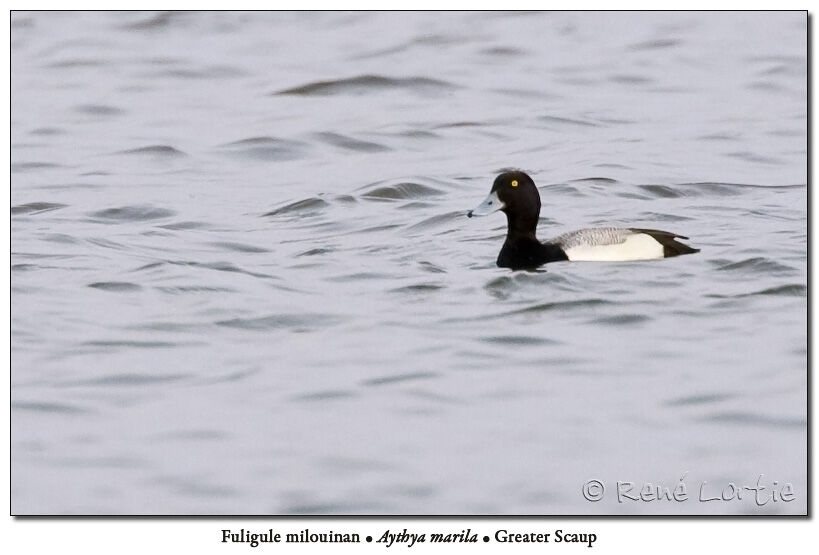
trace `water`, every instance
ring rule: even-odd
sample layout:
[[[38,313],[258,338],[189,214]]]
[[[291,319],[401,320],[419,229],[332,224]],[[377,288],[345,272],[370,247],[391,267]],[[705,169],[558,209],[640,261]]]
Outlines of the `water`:
[[[775,514],[805,513],[807,505],[806,364],[807,283],[806,22],[805,13],[198,13],[164,14],[14,12],[11,23],[12,512],[18,514],[248,514]],[[534,273],[495,268],[506,227],[502,214],[468,221],[464,213],[484,199],[497,172],[509,166],[530,171],[544,197],[539,234],[542,239],[581,227],[611,225],[659,228],[687,235],[701,253],[667,260],[625,263],[554,263]],[[755,486],[760,474],[764,485],[791,483],[796,498],[791,502],[698,501],[732,484]],[[675,488],[683,475],[689,501],[617,501],[616,481]],[[602,502],[586,501],[580,489],[593,478],[607,486]]]

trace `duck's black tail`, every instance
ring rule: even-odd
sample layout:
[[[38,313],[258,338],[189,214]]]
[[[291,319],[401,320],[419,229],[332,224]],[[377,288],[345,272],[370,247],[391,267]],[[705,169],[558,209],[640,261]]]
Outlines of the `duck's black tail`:
[[[688,240],[688,237],[669,232],[657,230],[645,229],[631,228],[632,231],[649,235],[663,246],[664,257],[669,257],[700,252],[700,249],[693,248],[676,240],[681,239]]]

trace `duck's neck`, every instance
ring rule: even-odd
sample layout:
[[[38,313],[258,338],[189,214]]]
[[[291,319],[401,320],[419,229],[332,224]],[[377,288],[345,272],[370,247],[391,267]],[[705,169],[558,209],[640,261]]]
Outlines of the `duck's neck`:
[[[551,244],[543,244],[538,241],[535,234],[537,218],[531,219],[508,218],[508,228],[506,240],[502,248],[496,264],[501,267],[508,267],[514,269],[530,269],[545,263],[562,260],[567,260],[566,254],[559,246]]]
[[[507,214],[507,241],[515,242],[521,240],[537,240],[536,235],[537,215],[533,218],[528,218],[512,217]]]

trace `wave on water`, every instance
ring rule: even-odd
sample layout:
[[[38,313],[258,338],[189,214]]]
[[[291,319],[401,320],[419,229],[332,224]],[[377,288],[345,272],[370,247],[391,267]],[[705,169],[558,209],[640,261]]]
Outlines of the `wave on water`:
[[[682,39],[666,38],[659,39],[655,39],[636,43],[631,45],[629,48],[636,51],[643,51],[664,50],[676,47],[683,43]]]
[[[437,227],[447,223],[449,223],[461,218],[465,215],[465,211],[457,211],[449,212],[428,217],[406,227],[407,231],[419,231]]]
[[[183,12],[165,11],[149,15],[149,17],[143,18],[133,22],[122,25],[123,29],[135,31],[152,31],[161,30],[170,27],[172,23],[179,21],[181,17],[185,17]]]
[[[76,106],[75,110],[81,113],[90,115],[110,117],[124,114],[125,110],[114,106],[95,104],[83,104]]]
[[[686,196],[685,191],[664,185],[638,185],[639,188],[649,193],[655,198],[680,198]]]
[[[181,380],[191,376],[187,374],[166,374],[154,375],[139,373],[122,373],[102,376],[90,379],[75,380],[71,382],[60,384],[66,386],[77,386],[81,385],[92,386],[141,386],[155,384],[162,384]],[[157,347],[171,347],[175,345],[171,343],[166,345],[153,345],[154,342],[130,342],[125,341],[123,342],[101,342],[96,345],[103,346],[142,347],[152,348]]]
[[[261,331],[279,329],[287,329],[295,332],[304,331],[335,325],[342,321],[341,317],[328,314],[299,313],[295,314],[276,314],[262,317],[246,318],[236,318],[217,321],[216,325],[232,328],[247,330]]]
[[[238,68],[233,66],[217,65],[208,65],[201,67],[188,67],[164,68],[157,70],[153,70],[145,73],[144,77],[148,79],[159,78],[164,78],[190,80],[199,80],[222,79],[241,77],[246,76],[245,72]]]
[[[271,251],[266,248],[242,243],[221,241],[219,242],[212,242],[211,245],[230,251],[244,253],[267,253]]]
[[[314,135],[319,141],[348,150],[352,150],[362,152],[380,152],[392,150],[387,146],[377,143],[355,139],[335,132],[321,132]]]
[[[317,197],[313,197],[293,202],[263,214],[263,217],[283,215],[284,214],[297,214],[302,216],[310,214],[317,214],[330,205],[327,201]]]
[[[99,58],[70,58],[48,63],[45,67],[49,69],[66,69],[71,70],[87,68],[93,69],[108,65],[112,62],[108,60]]]
[[[705,297],[721,299],[735,299],[759,296],[776,296],[799,297],[807,297],[807,287],[802,284],[785,284],[787,285],[776,286],[748,293],[730,294],[707,294]]]
[[[595,127],[600,127],[602,124],[598,122],[573,118],[545,115],[538,118],[540,122],[547,124],[566,126]]]
[[[412,372],[402,373],[373,378],[362,381],[362,385],[371,387],[376,386],[382,386],[434,378],[438,376],[438,374],[434,372],[421,371],[419,372]]]
[[[295,160],[303,157],[308,147],[305,142],[266,136],[260,136],[240,140],[222,145],[222,149],[232,154],[264,161],[284,161]]]
[[[40,202],[34,202],[30,203],[24,204],[11,207],[11,215],[21,215],[25,214],[29,215],[33,215],[55,210],[66,207],[67,205],[58,203]]]
[[[145,155],[168,158],[175,158],[188,156],[187,154],[169,145],[150,145],[142,147],[124,150],[117,152],[117,154],[140,155]]]
[[[34,162],[14,162],[10,164],[11,173],[28,172],[35,172],[43,170],[55,169],[64,167],[62,164],[47,162],[32,161]]]
[[[100,210],[89,214],[92,218],[112,223],[127,222],[147,221],[166,218],[173,216],[176,212],[169,209],[156,207],[149,205],[133,205]]]
[[[420,199],[445,195],[445,192],[437,188],[413,182],[403,182],[387,185],[382,185],[379,183],[368,185],[370,189],[360,195],[363,198],[377,200],[399,200]]]
[[[746,272],[752,275],[757,275],[761,273],[792,273],[796,270],[793,267],[785,265],[765,257],[753,257],[740,261],[727,263],[723,260],[712,262],[722,264],[715,269],[718,271],[735,271]]]
[[[358,95],[397,89],[424,94],[444,92],[454,89],[456,85],[440,80],[422,77],[395,78],[369,74],[354,77],[331,80],[316,81],[271,93],[275,95],[321,96],[337,94],[354,94]]]
[[[172,230],[180,230],[201,229],[205,229],[212,225],[204,222],[188,221],[181,221],[175,223],[159,225],[158,227],[165,229]]]
[[[601,316],[590,320],[590,324],[597,324],[618,326],[627,325],[640,324],[651,320],[652,318],[644,314],[617,314],[619,315],[605,316]]]
[[[777,428],[794,428],[803,429],[807,424],[807,420],[803,418],[792,418],[776,416],[769,416],[756,413],[736,411],[714,413],[698,418],[698,420],[712,423],[741,425],[757,427],[762,426],[769,426]]]
[[[62,415],[71,414],[80,414],[90,412],[86,409],[75,405],[63,403],[42,401],[11,401],[11,410],[23,410],[47,413],[57,413]]]
[[[606,184],[615,184],[620,183],[616,179],[605,177],[590,177],[586,178],[580,178],[571,180],[571,182],[583,183]]]
[[[88,285],[88,287],[105,291],[118,292],[129,292],[138,291],[142,289],[141,285],[129,282],[124,282],[113,281],[109,282],[95,282]]]

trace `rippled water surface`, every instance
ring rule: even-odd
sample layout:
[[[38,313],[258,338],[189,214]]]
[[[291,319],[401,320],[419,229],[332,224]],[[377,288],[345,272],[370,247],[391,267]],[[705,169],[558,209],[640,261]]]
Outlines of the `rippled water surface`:
[[[807,504],[806,443],[807,184],[806,163],[806,17],[804,13],[196,13],[14,13],[11,20],[12,506],[13,513],[566,514],[607,513],[805,513]],[[612,225],[665,229],[686,235],[701,253],[667,260],[624,263],[555,263],[537,272],[500,270],[494,264],[506,230],[502,214],[468,221],[464,213],[484,199],[497,172],[512,166],[532,174],[543,198],[539,235],[542,239],[585,226]],[[700,502],[700,485],[711,498],[730,483],[755,486],[761,474],[763,484],[792,484],[794,501],[759,503],[753,499]],[[689,501],[617,501],[616,481],[676,487],[683,475]],[[584,500],[582,486],[595,478],[607,487],[602,502]]]

